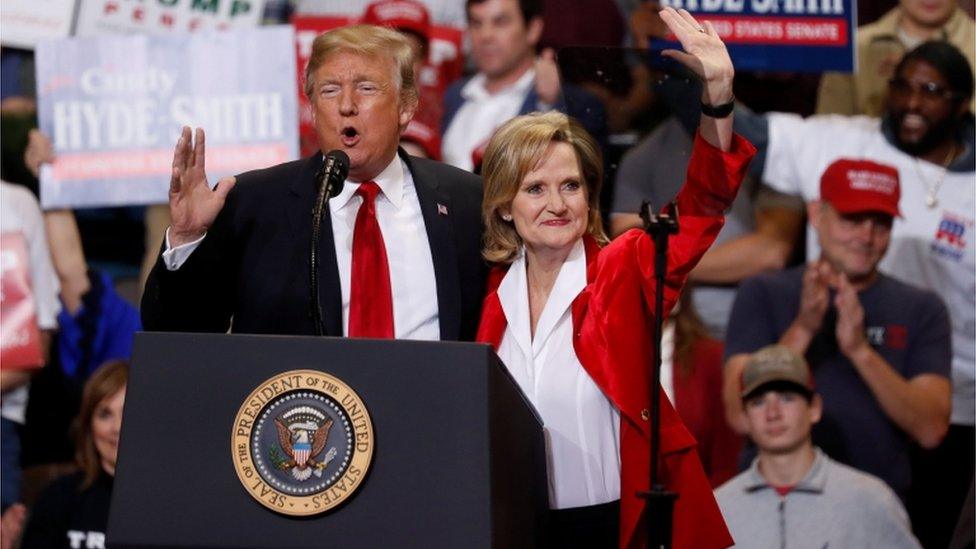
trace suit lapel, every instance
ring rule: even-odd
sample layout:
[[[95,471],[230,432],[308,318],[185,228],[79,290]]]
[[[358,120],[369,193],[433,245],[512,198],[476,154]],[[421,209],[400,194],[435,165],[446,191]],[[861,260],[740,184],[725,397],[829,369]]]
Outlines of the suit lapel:
[[[460,335],[461,298],[454,230],[450,215],[453,210],[450,197],[440,189],[436,175],[424,168],[422,163],[414,163],[402,149],[398,152],[406,163],[412,175],[421,209],[430,246],[437,287],[438,311],[441,340],[457,340]]]
[[[521,115],[527,114],[537,110],[538,96],[533,85],[532,85],[521,106],[518,114]]]
[[[342,310],[341,293],[330,211],[327,207],[322,222],[318,251],[320,300],[326,336],[342,336]],[[292,227],[292,234],[297,235],[297,240],[305,250],[309,249],[311,242],[312,211],[315,198],[315,175],[324,160],[319,152],[305,161],[298,178],[290,184],[290,195],[286,205],[286,214]],[[308,257],[306,252],[305,273],[306,287],[310,289]]]

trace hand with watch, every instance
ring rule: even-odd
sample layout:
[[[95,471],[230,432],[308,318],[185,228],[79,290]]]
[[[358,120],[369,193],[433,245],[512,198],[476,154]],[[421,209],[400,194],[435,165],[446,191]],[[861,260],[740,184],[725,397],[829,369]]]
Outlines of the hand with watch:
[[[729,149],[732,139],[732,113],[734,106],[732,86],[734,75],[734,67],[724,44],[712,24],[706,20],[702,25],[685,9],[677,10],[667,6],[659,12],[661,18],[681,44],[683,51],[671,49],[662,51],[662,55],[680,63],[696,74],[703,84],[703,89],[701,101],[703,115],[700,126],[701,136],[713,145],[725,151]]]

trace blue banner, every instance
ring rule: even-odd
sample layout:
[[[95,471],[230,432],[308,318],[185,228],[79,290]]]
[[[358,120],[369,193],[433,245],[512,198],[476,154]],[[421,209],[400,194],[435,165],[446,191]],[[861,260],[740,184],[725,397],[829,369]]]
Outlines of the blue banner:
[[[851,72],[854,68],[854,48],[856,28],[856,8],[854,0],[662,0],[662,5],[686,9],[694,15],[698,21],[711,21],[726,44],[737,70],[750,71],[778,71],[817,72],[830,71]]]

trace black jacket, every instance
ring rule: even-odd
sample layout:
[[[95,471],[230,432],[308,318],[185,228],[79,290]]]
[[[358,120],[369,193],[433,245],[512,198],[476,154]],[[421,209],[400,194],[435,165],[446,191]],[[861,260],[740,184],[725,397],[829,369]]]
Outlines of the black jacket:
[[[201,244],[177,271],[168,271],[160,255],[148,279],[142,301],[142,319],[146,331],[221,332],[312,335],[315,329],[310,315],[308,258],[311,239],[311,214],[314,198],[314,176],[323,161],[320,153],[311,157],[240,175],[223,208]],[[437,162],[408,156],[401,149],[400,154],[408,166],[414,180],[430,244],[436,278],[441,340],[473,340],[477,329],[487,267],[480,256],[482,225],[480,215],[482,188],[480,177]],[[341,294],[329,210],[323,219],[319,253],[320,296],[326,335],[342,337]]]

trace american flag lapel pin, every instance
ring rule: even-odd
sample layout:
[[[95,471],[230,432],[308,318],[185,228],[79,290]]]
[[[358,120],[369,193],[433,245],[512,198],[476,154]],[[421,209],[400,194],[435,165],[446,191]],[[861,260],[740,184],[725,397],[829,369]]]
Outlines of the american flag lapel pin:
[[[439,215],[446,216],[448,215],[448,210],[446,206],[440,203],[437,203],[437,211]]]

